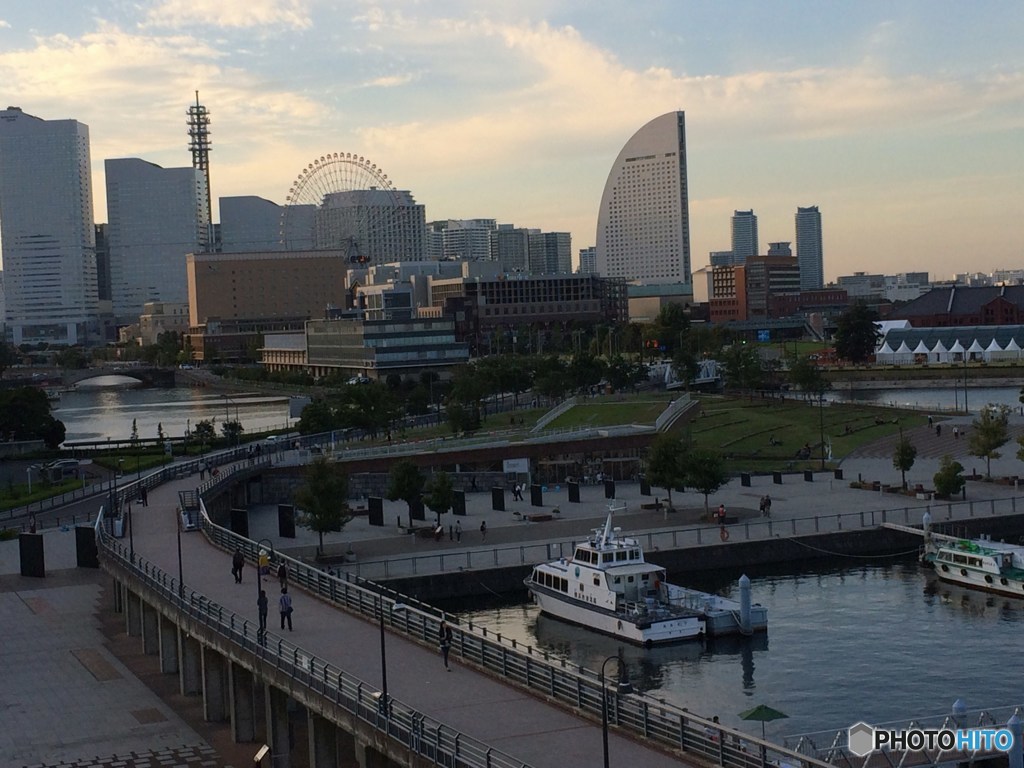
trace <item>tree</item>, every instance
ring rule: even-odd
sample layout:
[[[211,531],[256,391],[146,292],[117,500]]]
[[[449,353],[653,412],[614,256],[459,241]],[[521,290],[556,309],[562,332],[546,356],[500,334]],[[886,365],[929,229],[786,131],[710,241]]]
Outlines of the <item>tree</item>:
[[[16,364],[20,359],[20,355],[15,347],[5,342],[0,342],[0,377],[10,367]]]
[[[447,472],[440,471],[433,474],[426,484],[425,493],[423,500],[427,507],[437,515],[437,525],[441,524],[441,516],[449,511],[454,506],[455,494],[451,477]]]
[[[419,468],[408,459],[397,462],[393,465],[389,473],[389,482],[386,497],[390,501],[401,500],[406,502],[411,513],[413,504],[419,501],[422,497],[425,478]]]
[[[916,461],[917,449],[909,439],[904,437],[901,429],[900,438],[896,444],[893,456],[893,466],[902,472],[902,485],[903,489],[907,489],[906,472],[910,470]]]
[[[645,473],[647,481],[657,487],[662,487],[667,490],[669,508],[673,507],[671,494],[673,489],[684,485],[686,478],[686,471],[685,460],[687,451],[681,440],[667,433],[663,433],[658,435],[652,443],[647,456]]]
[[[939,471],[934,475],[933,480],[937,494],[944,498],[948,498],[960,492],[966,482],[962,474],[964,467],[958,462],[953,460],[951,456],[945,455],[941,458]]]
[[[968,450],[970,455],[986,459],[986,477],[990,478],[990,463],[992,458],[1000,458],[1001,454],[998,449],[1006,443],[1010,438],[1008,426],[1010,408],[1004,405],[996,406],[991,404],[984,407],[981,411],[978,418],[972,422],[972,429],[968,439]]]
[[[720,454],[706,449],[697,449],[690,452],[685,461],[685,483],[704,495],[705,516],[709,514],[709,496],[725,485],[729,481],[729,477],[725,470],[724,462]]]
[[[331,406],[324,399],[317,399],[305,406],[302,410],[297,427],[299,432],[304,435],[321,433],[333,430],[337,424],[335,414]]]
[[[0,440],[23,440],[42,439],[49,448],[58,448],[64,440],[66,432],[64,424],[51,415],[51,405],[44,391],[36,387],[22,387],[8,390],[0,390]]]
[[[294,498],[302,513],[299,519],[299,524],[306,528],[319,534],[318,555],[323,553],[323,535],[327,532],[340,532],[351,519],[348,504],[348,478],[341,465],[333,462],[324,457],[317,457],[304,470],[305,483],[296,492]]]
[[[837,355],[856,364],[864,363],[874,354],[880,334],[877,326],[878,314],[864,303],[859,301],[838,318],[835,336],[835,347]]]
[[[796,355],[791,359],[789,369],[790,383],[797,387],[809,397],[813,395],[818,399],[831,388],[831,384],[825,377],[821,368],[817,365],[817,361],[807,356]]]
[[[221,428],[223,435],[228,442],[236,445],[239,443],[241,434],[245,431],[240,421],[236,420],[228,420],[223,423]]]
[[[742,343],[733,345],[723,353],[721,360],[726,380],[729,386],[736,389],[754,389],[760,384],[762,377],[762,369],[760,356],[755,348]]]
[[[215,427],[211,420],[201,420],[196,423],[193,430],[194,437],[204,444],[211,442],[215,439],[216,435]]]

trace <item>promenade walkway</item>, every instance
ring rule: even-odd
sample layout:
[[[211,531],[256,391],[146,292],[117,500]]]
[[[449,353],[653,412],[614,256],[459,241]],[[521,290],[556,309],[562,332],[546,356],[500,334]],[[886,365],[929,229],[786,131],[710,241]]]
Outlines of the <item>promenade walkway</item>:
[[[49,653],[57,659],[67,652],[33,644],[33,632],[40,632],[28,590],[37,589],[19,577],[2,576],[17,572],[17,542],[0,544],[0,589],[5,625],[26,630],[5,656],[0,728],[5,734],[32,735],[31,763],[45,764],[102,754],[128,743],[126,734],[152,746],[176,744],[200,751],[205,743],[166,709],[152,703],[138,687],[111,696],[111,682],[99,683],[100,695],[89,691],[98,681],[89,672],[74,691],[69,685],[86,669],[80,664],[61,684],[37,685],[36,664],[23,664],[34,652],[41,665]],[[601,730],[594,722],[576,717],[456,663],[453,672],[446,674],[436,652],[399,637],[388,635],[388,685],[393,696],[534,766],[597,763],[601,758]],[[355,549],[359,562],[438,550],[455,553],[509,545],[562,540],[583,535],[602,517],[607,503],[599,486],[584,487],[582,505],[567,505],[564,486],[558,493],[549,487],[545,507],[559,503],[561,522],[528,524],[514,518],[511,510],[534,511],[526,501],[513,504],[508,493],[508,513],[491,512],[489,492],[469,494],[462,541],[428,541],[398,534],[396,527],[372,528],[364,517],[355,519],[342,533],[328,537],[329,546]],[[783,485],[774,485],[769,477],[754,477],[750,488],[734,480],[710,499],[745,519],[755,518],[759,498],[767,492],[773,497],[772,517],[777,526],[825,514],[927,506],[926,501],[849,489],[850,478],[899,482],[889,447],[876,445],[843,462],[844,482],[819,473],[813,482],[804,482],[801,475],[786,475]],[[287,639],[376,685],[380,680],[379,628],[311,597],[295,592],[295,629]],[[210,545],[200,533],[182,535],[185,583],[234,611],[255,617],[255,572],[248,566],[242,586],[233,583],[228,555]],[[178,489],[195,489],[196,475],[151,490],[148,507],[133,506],[135,551],[172,575],[177,574],[175,511]],[[64,642],[74,647],[89,647],[96,637],[86,618],[99,596],[96,585],[64,595],[59,569],[73,567],[73,560],[55,555],[63,547],[73,553],[73,532],[47,531],[47,589],[55,589],[52,605],[61,607],[46,619],[52,624],[57,618],[93,635],[66,635]],[[923,428],[906,432],[924,447],[907,482],[929,486],[940,456],[950,453],[967,467],[984,472],[984,462],[967,455],[966,439],[954,440],[948,419],[940,437]],[[613,733],[610,745],[612,764],[679,765],[673,759]],[[316,536],[299,528],[298,540],[277,540],[276,511],[266,507],[250,515],[252,538],[272,537],[278,550],[314,545]],[[967,498],[981,504],[1017,494],[1014,486],[969,483]],[[629,533],[666,525],[661,514],[632,512],[616,521]],[[1015,457],[1016,445],[1011,442],[991,465],[994,476],[1019,474],[1024,467]],[[29,765],[30,754],[7,749],[11,742],[0,742],[0,765]],[[636,485],[619,484],[616,502],[635,510],[641,500]],[[703,496],[673,493],[674,503],[694,513],[703,507]],[[407,516],[404,504],[385,502],[385,521]],[[137,713],[156,709],[170,722],[140,722]],[[71,738],[86,722],[90,738]],[[487,520],[487,540],[480,539],[479,522]],[[1015,432],[1021,428],[1021,419],[1013,419]],[[272,609],[272,634],[278,633]],[[34,603],[43,611],[47,601]]]

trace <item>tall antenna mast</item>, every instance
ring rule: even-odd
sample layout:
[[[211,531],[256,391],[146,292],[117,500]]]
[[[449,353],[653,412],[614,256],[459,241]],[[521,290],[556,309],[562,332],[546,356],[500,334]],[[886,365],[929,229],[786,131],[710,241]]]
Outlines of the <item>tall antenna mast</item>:
[[[207,236],[207,249],[213,249],[213,231],[211,197],[209,157],[211,143],[209,130],[210,120],[208,110],[199,101],[198,91],[195,91],[196,103],[187,110],[188,119],[187,123],[190,140],[189,147],[192,154],[192,160],[193,168],[204,173],[206,184],[204,204],[208,229]]]

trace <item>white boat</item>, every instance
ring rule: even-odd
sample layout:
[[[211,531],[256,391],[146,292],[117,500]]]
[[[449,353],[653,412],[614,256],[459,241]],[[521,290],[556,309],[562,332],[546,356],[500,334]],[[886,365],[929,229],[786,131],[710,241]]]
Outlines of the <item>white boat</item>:
[[[588,541],[577,544],[573,556],[535,566],[525,582],[542,613],[644,646],[662,644],[703,637],[705,633],[722,634],[740,631],[740,603],[667,583],[665,569],[645,561],[642,548],[637,539],[619,536],[620,528],[612,528],[612,517],[610,513],[604,526],[596,529]],[[766,610],[759,605],[750,612],[753,630],[766,628]]]
[[[967,539],[935,533],[930,530],[930,516],[926,514],[923,528],[924,542],[920,557],[921,562],[934,568],[940,580],[966,587],[1024,599],[1024,546],[993,541],[986,537]]]

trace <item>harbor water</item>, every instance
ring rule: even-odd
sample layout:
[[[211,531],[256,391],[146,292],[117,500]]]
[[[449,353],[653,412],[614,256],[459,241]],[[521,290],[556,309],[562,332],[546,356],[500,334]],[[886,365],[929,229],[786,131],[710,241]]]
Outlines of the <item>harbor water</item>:
[[[240,420],[245,434],[288,427],[288,397],[248,393],[218,394],[202,388],[124,388],[123,383],[135,381],[117,376],[106,376],[92,380],[92,386],[79,385],[76,389],[61,393],[59,402],[54,403],[53,416],[64,423],[66,430],[65,442],[131,438],[133,419],[140,439],[156,439],[161,428],[164,436],[179,438],[184,436],[186,428],[193,429],[199,420],[212,420],[218,435],[225,420]]]
[[[843,729],[860,720],[874,724],[949,713],[952,702],[960,697],[971,710],[1024,703],[1024,686],[1016,669],[1024,618],[1024,601],[990,596],[944,584],[911,557],[889,562],[851,561],[811,572],[751,574],[753,599],[768,608],[769,630],[752,638],[723,638],[644,650],[541,615],[530,602],[458,612],[460,618],[596,671],[604,660],[622,649],[635,688],[704,716],[719,715],[723,723],[759,733],[760,723],[742,723],[737,714],[764,702],[790,716],[766,725],[769,738]],[[736,597],[738,574],[722,574],[701,582],[690,575],[681,584]]]
[[[961,380],[959,387],[928,388],[858,389],[838,384],[825,397],[840,402],[853,402],[911,408],[938,413],[947,412],[964,412],[965,402],[965,391]],[[974,416],[985,406],[990,404],[1005,405],[1017,412],[1021,407],[1021,387],[991,387],[970,383],[966,390],[966,407]]]

